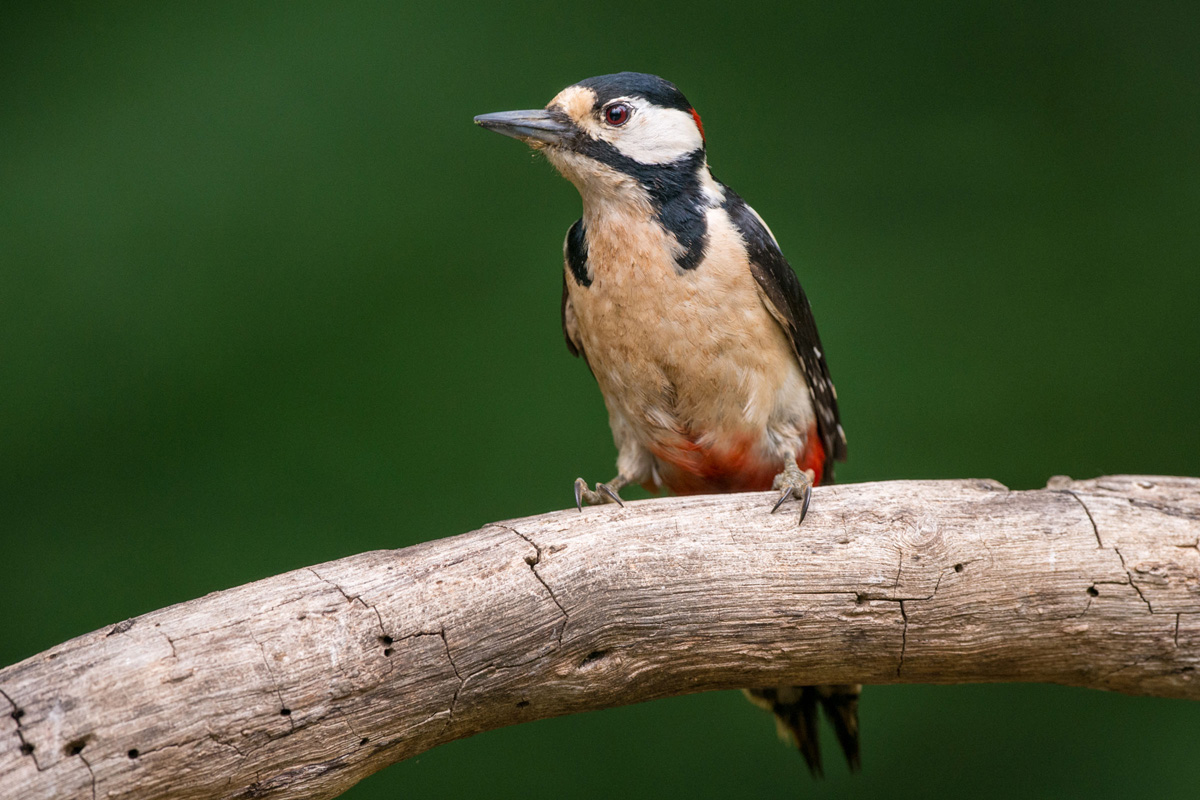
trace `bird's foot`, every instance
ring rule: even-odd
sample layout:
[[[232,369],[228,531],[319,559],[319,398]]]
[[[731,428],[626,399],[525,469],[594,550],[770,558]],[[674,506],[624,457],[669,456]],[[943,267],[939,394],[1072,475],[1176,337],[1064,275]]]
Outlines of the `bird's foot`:
[[[810,470],[801,471],[795,463],[789,460],[783,471],[776,476],[773,483],[773,488],[782,491],[771,512],[775,513],[788,498],[794,498],[802,502],[800,519],[802,523],[808,510],[811,499],[814,477],[814,473]]]
[[[597,483],[594,490],[588,488],[587,482],[581,478],[577,478],[574,484],[574,493],[577,506],[581,512],[583,504],[592,505],[598,505],[613,502],[623,507],[623,503],[618,493],[619,488],[624,485],[618,478],[606,483]]]

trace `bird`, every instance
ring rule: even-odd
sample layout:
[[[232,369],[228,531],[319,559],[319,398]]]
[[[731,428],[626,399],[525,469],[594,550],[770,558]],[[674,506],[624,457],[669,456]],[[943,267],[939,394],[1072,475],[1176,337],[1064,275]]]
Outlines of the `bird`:
[[[619,491],[631,484],[683,494],[778,490],[772,514],[790,499],[799,503],[801,524],[808,510],[814,485],[832,483],[834,462],[845,459],[847,448],[834,387],[808,298],[767,224],[736,192],[716,179],[709,168],[706,136],[700,115],[674,84],[654,74],[623,72],[587,78],[562,90],[543,108],[476,115],[478,126],[526,142],[579,190],[583,215],[569,227],[563,245],[561,321],[568,351],[586,362],[603,395],[617,452],[615,477],[592,487],[580,477],[574,482],[575,505],[623,504]],[[750,700],[774,713],[781,736],[794,742],[814,776],[823,774],[818,735],[818,707],[825,711],[852,771],[859,769],[858,702],[861,685],[763,687],[745,690]]]

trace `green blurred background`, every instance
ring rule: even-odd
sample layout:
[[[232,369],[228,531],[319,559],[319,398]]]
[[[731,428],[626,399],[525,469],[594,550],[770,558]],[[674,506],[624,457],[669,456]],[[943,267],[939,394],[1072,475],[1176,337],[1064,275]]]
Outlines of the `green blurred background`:
[[[6,4],[0,41],[0,664],[12,663],[71,636],[200,594],[365,550],[398,547],[568,505],[574,477],[608,478],[615,458],[601,400],[587,369],[566,353],[559,326],[561,240],[580,208],[574,189],[516,143],[474,128],[474,113],[540,106],[563,86],[590,75],[632,68],[673,79],[704,115],[714,170],[767,218],[812,298],[841,399],[852,454],[839,479],[993,477],[1015,488],[1039,487],[1056,472],[1083,478],[1116,471],[1200,475],[1200,222],[1200,5],[1193,3],[902,3],[748,6],[612,1],[608,3],[410,4]],[[1043,686],[931,687],[869,687],[862,707],[865,773],[852,778],[835,762],[827,781],[813,784],[763,716],[733,692],[690,697],[500,730],[443,747],[367,779],[348,797],[980,796],[1194,797],[1200,705]]]

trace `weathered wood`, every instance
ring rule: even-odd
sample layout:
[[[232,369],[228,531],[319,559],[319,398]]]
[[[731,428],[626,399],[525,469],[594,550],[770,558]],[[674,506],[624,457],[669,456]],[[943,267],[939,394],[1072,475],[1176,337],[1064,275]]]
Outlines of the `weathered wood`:
[[[649,501],[542,515],[400,550],[367,553],[267,579],[148,614],[75,639],[0,672],[0,797],[5,798],[321,798],[334,796],[372,772],[444,742],[509,724],[696,691],[789,683],[1039,681],[1200,700],[1200,479],[1120,476],[1077,482],[1055,478],[1046,490],[1011,492],[991,481],[893,482],[818,488],[807,521],[799,528],[795,509],[771,516],[767,495],[728,495]]]

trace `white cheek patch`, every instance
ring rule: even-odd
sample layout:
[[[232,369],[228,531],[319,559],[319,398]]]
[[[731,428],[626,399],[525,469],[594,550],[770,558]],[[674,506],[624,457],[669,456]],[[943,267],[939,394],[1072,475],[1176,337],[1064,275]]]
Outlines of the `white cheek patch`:
[[[643,164],[662,164],[674,161],[702,147],[703,139],[691,114],[677,109],[654,106],[645,102],[630,101],[635,110],[625,125],[618,127],[607,127],[599,132],[599,137],[612,145],[622,154]]]

